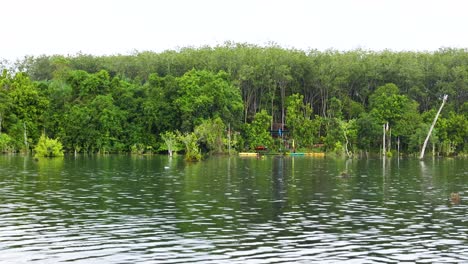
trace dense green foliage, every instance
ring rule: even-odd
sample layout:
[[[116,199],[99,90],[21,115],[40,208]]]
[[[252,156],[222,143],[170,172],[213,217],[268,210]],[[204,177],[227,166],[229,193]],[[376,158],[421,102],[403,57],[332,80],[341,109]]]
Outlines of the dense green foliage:
[[[35,150],[35,156],[38,157],[62,157],[64,154],[62,148],[62,144],[56,139],[51,139],[46,136],[42,134],[34,150]]]
[[[189,159],[198,159],[200,152],[220,153],[226,151],[228,144],[241,152],[261,145],[277,151],[293,146],[299,149],[311,149],[318,146],[324,150],[351,155],[360,151],[379,151],[382,143],[382,125],[389,123],[389,150],[410,153],[418,152],[444,93],[449,95],[449,99],[436,126],[431,142],[435,152],[447,155],[468,151],[468,51],[464,49],[444,49],[434,52],[375,52],[360,50],[346,52],[330,51],[305,51],[284,49],[276,46],[262,47],[244,44],[227,43],[219,47],[189,48],[159,53],[143,52],[131,55],[95,56],[88,55],[27,57],[0,74],[0,147],[2,151],[20,151],[37,146],[41,132],[53,138],[60,138],[66,152],[108,153],[127,152],[142,153],[163,150],[177,150],[177,144],[183,143]],[[269,131],[276,131],[279,126],[286,132],[280,136]],[[234,131],[229,142],[227,127]]]

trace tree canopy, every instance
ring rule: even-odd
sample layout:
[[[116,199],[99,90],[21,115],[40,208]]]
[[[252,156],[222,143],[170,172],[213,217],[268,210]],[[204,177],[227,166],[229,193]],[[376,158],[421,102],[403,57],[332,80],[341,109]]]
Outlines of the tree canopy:
[[[36,147],[42,133],[51,138],[59,138],[66,152],[153,152],[167,148],[167,133],[185,135],[186,148],[196,142],[201,148],[195,151],[218,152],[226,151],[227,135],[235,136],[235,147],[239,152],[263,145],[279,150],[290,146],[293,139],[297,148],[308,149],[318,146],[328,151],[354,152],[380,150],[381,126],[388,122],[391,129],[389,143],[398,143],[404,153],[417,152],[422,143],[420,136],[433,118],[444,94],[449,98],[435,129],[432,143],[436,152],[447,154],[468,152],[468,53],[466,49],[442,49],[432,52],[404,52],[355,50],[347,52],[285,49],[274,45],[265,47],[239,43],[226,43],[217,47],[183,48],[177,51],[151,52],[137,52],[131,55],[95,56],[85,54],[26,57],[3,68],[0,77],[0,146],[3,151],[22,151]],[[272,130],[278,126],[288,133],[280,137]]]

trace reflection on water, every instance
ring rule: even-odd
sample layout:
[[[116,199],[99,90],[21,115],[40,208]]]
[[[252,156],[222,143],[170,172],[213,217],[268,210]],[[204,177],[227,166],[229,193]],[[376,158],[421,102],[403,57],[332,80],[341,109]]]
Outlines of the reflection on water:
[[[267,157],[263,159],[230,157],[215,157],[199,163],[185,163],[182,158],[130,156],[82,157],[35,161],[27,157],[0,155],[0,261],[8,263],[55,263],[59,262],[96,263],[318,263],[356,262],[374,263],[417,262],[421,263],[468,262],[467,236],[468,232],[467,205],[463,198],[468,192],[468,172],[465,160],[455,159],[417,161],[388,159],[364,160],[315,159],[307,157]],[[350,177],[339,177],[343,170],[350,172]]]

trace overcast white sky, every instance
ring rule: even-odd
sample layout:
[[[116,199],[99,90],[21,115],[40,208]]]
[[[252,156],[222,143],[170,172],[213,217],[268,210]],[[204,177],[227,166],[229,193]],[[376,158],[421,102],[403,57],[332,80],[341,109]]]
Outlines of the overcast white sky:
[[[12,60],[28,55],[55,54],[71,55],[79,52],[97,55],[104,54],[126,54],[136,51],[152,50],[157,52],[188,46],[198,47],[205,45],[213,46],[229,41],[265,45],[270,41],[287,48],[327,50],[325,49],[349,50],[359,48],[374,50],[390,49],[395,51],[406,50],[432,51],[442,47],[468,48],[468,1],[462,0],[284,0],[79,0],[0,0],[0,58]]]

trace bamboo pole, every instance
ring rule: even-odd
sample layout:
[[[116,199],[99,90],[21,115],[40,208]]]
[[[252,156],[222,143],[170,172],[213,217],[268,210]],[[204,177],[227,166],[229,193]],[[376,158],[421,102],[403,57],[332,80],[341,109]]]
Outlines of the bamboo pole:
[[[436,123],[442,109],[448,97],[448,95],[444,95],[442,104],[441,105],[436,115],[430,128],[427,136],[424,142],[419,159],[422,160],[424,157],[426,147],[429,139],[431,135],[433,129]]]

